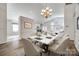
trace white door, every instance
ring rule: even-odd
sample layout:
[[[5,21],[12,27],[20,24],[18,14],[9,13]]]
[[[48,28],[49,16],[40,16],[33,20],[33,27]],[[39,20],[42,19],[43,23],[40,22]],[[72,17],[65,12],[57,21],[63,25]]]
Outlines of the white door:
[[[69,5],[65,5],[64,14],[64,20],[65,30],[65,34],[68,34],[71,40],[74,40],[74,4],[67,4]]]
[[[75,7],[75,13],[76,11],[75,15],[76,13],[75,20],[75,46],[77,47],[78,53],[79,51],[79,29],[77,29],[77,24],[78,26],[77,21],[78,16],[79,18],[79,4],[76,4]]]

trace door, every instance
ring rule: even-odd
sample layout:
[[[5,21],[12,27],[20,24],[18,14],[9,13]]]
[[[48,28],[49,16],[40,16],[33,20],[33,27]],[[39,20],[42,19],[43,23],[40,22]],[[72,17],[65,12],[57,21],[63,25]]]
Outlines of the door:
[[[74,5],[76,6],[75,9],[75,15],[76,13],[75,20],[75,45],[79,53],[79,29],[76,27],[79,26],[78,24],[79,20],[77,23],[77,20],[79,16],[79,4]]]
[[[67,4],[69,5],[65,5],[64,14],[64,20],[65,30],[65,34],[69,34],[68,35],[72,41],[73,39],[74,41],[74,36],[75,38],[74,33],[74,24],[75,26],[74,21],[74,4]]]

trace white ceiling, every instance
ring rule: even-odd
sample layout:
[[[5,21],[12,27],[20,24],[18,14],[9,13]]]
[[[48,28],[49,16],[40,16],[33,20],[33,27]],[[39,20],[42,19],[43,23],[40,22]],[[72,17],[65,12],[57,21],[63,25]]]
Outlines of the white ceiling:
[[[7,6],[7,18],[11,20],[17,21],[19,17],[19,16],[23,16],[28,17],[35,20],[35,21],[40,22],[43,20],[41,19],[45,19],[40,15],[41,9],[42,9],[46,7],[46,5],[49,7],[53,9],[53,15],[51,16],[52,18],[55,17],[59,17],[60,15],[60,17],[64,16],[64,4],[60,3],[51,3],[47,4],[43,3],[8,3]]]

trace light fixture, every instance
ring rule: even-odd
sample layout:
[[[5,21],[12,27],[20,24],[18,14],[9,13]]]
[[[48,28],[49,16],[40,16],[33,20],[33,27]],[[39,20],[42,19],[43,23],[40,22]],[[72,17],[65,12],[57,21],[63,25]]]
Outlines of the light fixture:
[[[41,15],[44,16],[46,18],[47,18],[52,15],[52,9],[48,7],[47,7],[43,9],[42,8]]]

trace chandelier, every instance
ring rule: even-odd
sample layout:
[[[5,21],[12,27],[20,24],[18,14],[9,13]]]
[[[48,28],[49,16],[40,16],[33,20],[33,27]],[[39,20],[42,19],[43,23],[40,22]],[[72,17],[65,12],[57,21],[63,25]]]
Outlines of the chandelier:
[[[52,15],[52,9],[48,7],[47,7],[43,9],[42,8],[41,15],[44,16],[46,18],[47,18]]]

